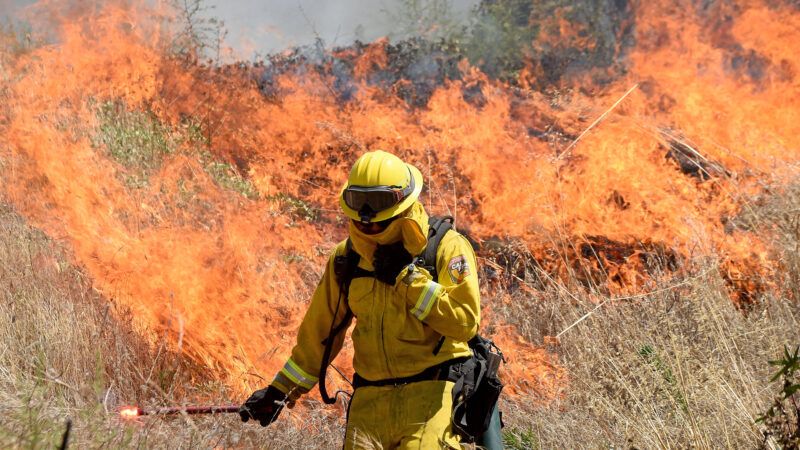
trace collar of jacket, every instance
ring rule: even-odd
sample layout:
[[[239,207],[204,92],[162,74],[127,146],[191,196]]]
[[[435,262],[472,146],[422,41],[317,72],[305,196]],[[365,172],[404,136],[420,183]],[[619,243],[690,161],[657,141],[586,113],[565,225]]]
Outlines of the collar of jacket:
[[[422,252],[427,244],[428,224],[428,216],[421,203],[415,202],[409,209],[404,212],[383,231],[377,234],[366,234],[358,230],[351,220],[349,226],[349,233],[354,250],[371,265],[377,245],[386,245],[402,240],[405,248],[411,255],[417,255]]]

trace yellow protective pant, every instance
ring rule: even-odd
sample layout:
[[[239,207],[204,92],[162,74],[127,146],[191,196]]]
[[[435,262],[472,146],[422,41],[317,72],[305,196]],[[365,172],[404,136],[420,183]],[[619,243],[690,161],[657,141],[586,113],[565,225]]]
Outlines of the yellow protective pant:
[[[459,438],[451,432],[452,394],[453,383],[448,381],[422,381],[400,386],[374,387],[370,386],[357,388],[351,401],[344,445],[345,450],[364,449],[461,449]]]

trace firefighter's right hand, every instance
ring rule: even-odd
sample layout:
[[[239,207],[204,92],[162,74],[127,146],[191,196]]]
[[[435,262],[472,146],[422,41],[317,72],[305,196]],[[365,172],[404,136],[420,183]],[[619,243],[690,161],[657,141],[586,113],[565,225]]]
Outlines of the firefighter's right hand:
[[[259,422],[261,426],[265,427],[275,421],[280,413],[287,399],[287,395],[282,392],[278,389],[270,385],[269,387],[255,391],[245,402],[239,409],[239,414],[243,422],[247,422],[251,418]]]
[[[402,241],[387,245],[378,245],[375,251],[373,263],[375,276],[376,279],[391,286],[396,285],[396,278],[404,268],[413,261],[412,255],[406,250]]]

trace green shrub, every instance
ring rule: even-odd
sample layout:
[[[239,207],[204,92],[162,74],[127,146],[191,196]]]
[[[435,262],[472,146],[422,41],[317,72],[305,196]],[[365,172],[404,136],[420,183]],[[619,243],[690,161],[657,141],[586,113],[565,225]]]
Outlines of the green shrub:
[[[539,443],[533,431],[529,429],[526,430],[514,429],[503,432],[503,442],[506,449],[513,450],[538,450],[540,447]]]
[[[92,138],[93,146],[104,148],[109,156],[123,166],[127,170],[123,175],[126,185],[132,188],[141,188],[147,185],[149,175],[159,167],[166,156],[175,152],[179,140],[168,127],[161,123],[152,112],[146,111],[129,110],[124,103],[117,101],[108,101],[100,104],[97,110],[99,124]]]
[[[474,12],[470,36],[466,43],[465,54],[471,63],[479,67],[488,75],[505,80],[511,80],[516,79],[518,73],[524,66],[526,60],[530,55],[533,41],[538,33],[538,25],[531,25],[530,18],[535,3],[528,0],[503,0],[494,2],[485,1],[481,2]]]
[[[684,412],[688,414],[688,405],[682,393],[677,380],[674,375],[672,370],[669,365],[665,362],[653,346],[646,344],[639,349],[639,354],[657,374],[658,373],[666,384],[666,387],[670,395],[677,403]]]
[[[304,221],[313,222],[319,218],[320,210],[309,203],[303,200],[285,193],[280,193],[269,197],[266,199],[278,203],[282,211],[284,211],[293,217]]]
[[[257,199],[259,195],[257,190],[248,179],[241,175],[235,166],[226,162],[211,159],[210,155],[206,153],[203,158],[203,165],[205,170],[220,187],[234,191],[249,199]]]
[[[800,393],[800,345],[792,353],[785,346],[783,356],[780,360],[769,361],[770,365],[779,367],[779,369],[769,381],[773,382],[781,380],[781,389],[768,410],[755,421],[761,423],[766,427],[762,432],[764,436],[763,448],[774,448],[776,444],[782,449],[795,449],[800,448]]]
[[[107,101],[99,105],[97,112],[99,124],[92,137],[93,146],[104,149],[111,158],[124,166],[120,175],[127,186],[133,189],[146,188],[149,184],[149,177],[162,166],[165,158],[185,147],[191,152],[196,152],[205,171],[220,187],[234,191],[249,199],[258,199],[258,192],[249,180],[230,163],[216,159],[208,150],[208,139],[204,136],[202,128],[196,121],[186,120],[180,127],[172,128],[162,123],[151,111],[130,109],[124,103],[117,101]]]

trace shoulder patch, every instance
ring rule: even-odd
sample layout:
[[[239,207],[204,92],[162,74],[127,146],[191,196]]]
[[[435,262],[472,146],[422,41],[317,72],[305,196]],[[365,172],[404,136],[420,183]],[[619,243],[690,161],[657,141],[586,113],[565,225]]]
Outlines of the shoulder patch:
[[[451,259],[448,264],[448,272],[453,283],[457,284],[462,282],[470,273],[470,268],[465,256],[459,255]]]

